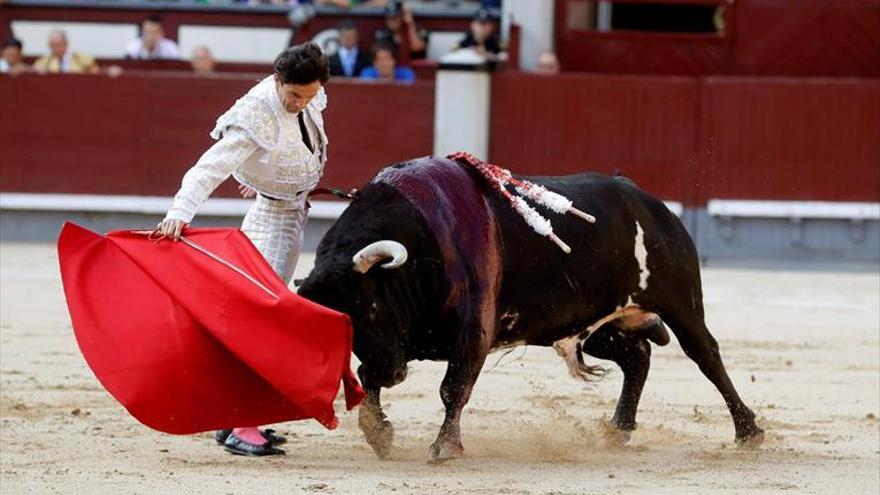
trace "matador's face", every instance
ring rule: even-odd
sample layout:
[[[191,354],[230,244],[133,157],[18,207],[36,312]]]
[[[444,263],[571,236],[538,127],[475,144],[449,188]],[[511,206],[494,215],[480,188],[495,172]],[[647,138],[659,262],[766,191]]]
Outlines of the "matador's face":
[[[293,83],[283,84],[277,73],[275,76],[276,89],[281,103],[285,110],[291,113],[300,113],[318,93],[322,86],[321,82],[318,80],[308,84],[299,84]]]

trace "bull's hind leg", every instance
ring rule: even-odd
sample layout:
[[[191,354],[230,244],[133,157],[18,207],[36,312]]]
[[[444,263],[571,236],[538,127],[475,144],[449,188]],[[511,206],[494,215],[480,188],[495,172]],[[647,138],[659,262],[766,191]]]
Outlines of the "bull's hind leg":
[[[583,351],[596,358],[614,361],[621,369],[624,375],[621,393],[611,423],[618,433],[608,440],[622,444],[628,441],[632,432],[637,426],[636,420],[637,408],[648,373],[650,366],[651,347],[648,341],[643,338],[634,337],[633,335],[613,326],[606,326],[584,342]]]
[[[702,318],[695,315],[679,319],[674,318],[667,320],[666,315],[662,316],[669,323],[686,355],[696,363],[702,372],[715,386],[721,394],[729,409],[735,428],[736,442],[741,445],[758,446],[763,442],[764,432],[755,422],[755,414],[747,407],[739,396],[727,373],[721,358],[717,341],[710,333]]]

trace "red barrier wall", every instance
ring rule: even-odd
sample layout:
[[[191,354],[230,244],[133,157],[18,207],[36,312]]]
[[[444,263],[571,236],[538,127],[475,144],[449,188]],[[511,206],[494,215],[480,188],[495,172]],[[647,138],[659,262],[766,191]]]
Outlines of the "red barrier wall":
[[[434,83],[417,83],[410,85],[395,85],[338,81],[328,87],[329,105],[325,114],[325,126],[330,140],[329,159],[322,184],[333,187],[360,188],[382,168],[392,163],[421,156],[430,155],[433,149],[434,129]]]
[[[206,78],[164,72],[159,74],[128,75],[115,79],[98,76],[40,76],[0,77],[0,191],[153,195],[170,196],[177,190],[182,175],[213,142],[208,135],[217,117],[255,82],[252,78],[237,76]],[[336,187],[361,187],[380,167],[391,162],[428,153],[433,143],[433,83],[402,86],[333,80],[328,86],[329,104],[325,117],[330,146],[324,185]],[[235,195],[235,189],[228,181],[217,193],[226,196]]]
[[[699,206],[710,198],[750,199],[880,201],[880,81],[723,78],[694,79],[678,78],[566,75],[550,78],[520,73],[501,73],[494,76],[492,91],[491,136],[490,156],[493,162],[525,174],[572,173],[587,170],[609,173],[618,169],[657,196]]]
[[[704,174],[699,184],[701,202],[711,198],[750,199],[880,201],[880,81],[834,80],[776,80],[761,78],[708,78],[702,86],[700,165]]]
[[[738,0],[735,5],[736,24],[735,39],[736,47],[732,73],[747,75],[821,76],[838,77],[845,76],[880,77],[880,0],[799,0],[795,2],[787,0]]]
[[[683,198],[690,193],[693,180],[697,130],[695,117],[698,112],[698,81],[685,78],[633,77],[566,74],[555,78],[511,72],[494,75],[492,90],[490,157],[493,162],[525,174],[568,174],[587,170],[611,173],[618,168],[638,180],[642,186],[665,198]]]
[[[566,174],[589,170],[610,173],[618,169],[658,197],[701,206],[710,198],[858,201],[880,201],[880,84],[879,80],[643,77],[571,74],[547,77],[508,71],[493,75],[490,160],[523,174]],[[168,196],[175,193],[182,175],[212,142],[208,134],[216,118],[255,81],[252,77],[229,75],[207,78],[184,73],[133,73],[114,80],[103,76],[40,76],[0,77],[0,191],[157,195]],[[325,114],[331,145],[323,186],[358,188],[382,167],[401,160],[430,154],[433,147],[434,84],[390,85],[333,80],[328,87],[329,107]],[[234,187],[226,183],[220,194],[235,195]]]

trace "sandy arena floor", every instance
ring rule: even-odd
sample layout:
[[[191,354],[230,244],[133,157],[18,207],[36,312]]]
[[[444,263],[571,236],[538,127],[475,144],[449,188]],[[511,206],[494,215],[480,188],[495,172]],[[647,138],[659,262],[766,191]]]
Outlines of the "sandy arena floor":
[[[391,461],[378,461],[360,436],[354,413],[342,413],[340,429],[325,432],[316,422],[277,425],[292,440],[285,458],[251,459],[230,456],[214,445],[208,433],[184,438],[154,432],[136,422],[99,385],[78,351],[67,315],[53,246],[0,245],[0,492],[84,494],[164,493],[455,494],[567,494],[758,493],[875,494],[880,490],[880,279],[876,270],[861,273],[757,271],[708,268],[704,273],[708,320],[734,382],[768,434],[764,447],[755,451],[737,449],[733,443],[733,427],[720,396],[675,343],[655,350],[653,366],[640,407],[639,428],[626,448],[605,447],[603,426],[612,413],[622,376],[617,369],[595,385],[570,380],[560,359],[548,348],[523,348],[490,357],[462,420],[466,458],[439,466],[426,464],[428,450],[443,417],[437,389],[445,366],[441,363],[413,363],[409,380],[383,394],[387,412],[397,428],[396,448]],[[304,256],[298,277],[309,270],[313,257]]]

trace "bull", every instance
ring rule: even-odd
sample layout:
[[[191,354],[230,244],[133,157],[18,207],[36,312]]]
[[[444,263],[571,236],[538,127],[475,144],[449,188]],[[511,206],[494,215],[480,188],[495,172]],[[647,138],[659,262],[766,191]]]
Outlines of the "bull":
[[[611,423],[624,440],[636,427],[636,411],[650,364],[650,340],[662,345],[669,341],[664,323],[671,329],[684,351],[721,393],[731,415],[738,444],[759,445],[764,431],[756,425],[754,413],[741,400],[724,367],[717,343],[705,324],[699,262],[694,243],[678,218],[663,204],[628,180],[592,173],[560,177],[527,177],[532,182],[571,199],[578,209],[592,213],[599,220],[592,225],[568,216],[552,217],[556,234],[570,242],[570,255],[534,232],[487,181],[461,161],[432,157],[403,162],[383,169],[361,192],[318,244],[315,267],[299,288],[300,295],[350,315],[354,328],[353,351],[362,363],[357,371],[368,396],[359,411],[359,426],[379,458],[389,457],[394,430],[381,408],[380,391],[404,381],[411,360],[440,360],[448,363],[439,391],[446,417],[429,452],[432,461],[461,457],[460,418],[486,358],[492,350],[519,345],[552,346],[564,356],[572,374],[585,377],[598,369],[584,364],[581,353],[616,362],[624,374],[623,386]]]

